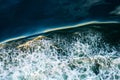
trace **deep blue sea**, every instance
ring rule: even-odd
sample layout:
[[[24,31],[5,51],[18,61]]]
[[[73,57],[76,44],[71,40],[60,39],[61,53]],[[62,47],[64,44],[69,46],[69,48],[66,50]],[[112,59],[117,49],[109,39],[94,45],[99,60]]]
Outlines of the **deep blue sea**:
[[[120,21],[120,0],[91,0],[51,0],[28,0],[0,0],[0,41],[2,41],[13,38],[21,36],[27,36],[32,35],[36,33],[40,33],[47,29],[48,29],[70,25],[78,24],[90,21]]]

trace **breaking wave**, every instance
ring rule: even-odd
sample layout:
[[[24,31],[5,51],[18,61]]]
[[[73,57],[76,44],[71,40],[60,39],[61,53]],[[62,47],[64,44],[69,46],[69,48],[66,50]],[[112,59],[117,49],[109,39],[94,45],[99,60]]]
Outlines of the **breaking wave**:
[[[94,31],[85,31],[83,32],[66,33],[56,34],[51,34],[49,38],[49,36],[45,37],[39,36],[39,38],[35,38],[31,40],[25,42],[15,47],[1,47],[0,50],[0,80],[120,80],[120,61],[119,63],[120,57],[120,53],[115,47],[111,46],[103,40],[102,34],[98,32]]]

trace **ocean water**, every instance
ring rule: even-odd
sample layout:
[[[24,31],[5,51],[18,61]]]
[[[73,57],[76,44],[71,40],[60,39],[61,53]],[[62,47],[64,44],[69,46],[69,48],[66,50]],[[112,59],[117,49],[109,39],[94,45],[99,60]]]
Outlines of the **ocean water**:
[[[0,80],[120,80],[120,0],[0,0]],[[13,37],[15,39],[9,39]]]
[[[11,43],[13,44],[3,44],[2,48],[1,46],[0,48],[0,80],[120,80],[120,53],[119,51],[120,47],[118,44],[117,48],[114,46],[112,46],[104,40],[103,34],[93,29],[85,29],[85,32],[84,30],[80,31],[68,32],[60,32],[62,33],[56,32],[52,32],[48,34],[45,36],[41,35],[26,41],[22,43],[15,41]],[[8,46],[4,46],[4,45],[6,45]]]

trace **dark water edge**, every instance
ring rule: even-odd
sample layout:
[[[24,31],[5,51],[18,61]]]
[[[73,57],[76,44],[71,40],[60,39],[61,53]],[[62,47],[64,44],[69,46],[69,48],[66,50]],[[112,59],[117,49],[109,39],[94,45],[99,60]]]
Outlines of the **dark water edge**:
[[[97,31],[101,33],[102,33],[102,34],[104,38],[105,42],[107,42],[112,45],[117,45],[120,41],[120,23],[117,22],[113,23],[115,22],[111,23],[113,22],[109,23],[103,23],[105,22],[101,23],[103,22],[98,23],[100,22],[96,23],[93,23],[87,24],[80,26],[82,25],[77,26],[64,28],[64,27],[60,29],[57,29],[57,28],[53,30],[50,30],[49,32],[49,30],[45,32],[39,34],[35,34],[25,37],[16,39],[0,42],[2,43],[6,42],[7,43],[18,42],[22,40],[23,42],[29,40],[30,40],[35,37],[42,35],[45,36],[49,36],[50,38],[49,34],[50,35],[58,33],[72,33],[70,32],[74,33],[72,32],[83,31],[81,32],[91,29]]]

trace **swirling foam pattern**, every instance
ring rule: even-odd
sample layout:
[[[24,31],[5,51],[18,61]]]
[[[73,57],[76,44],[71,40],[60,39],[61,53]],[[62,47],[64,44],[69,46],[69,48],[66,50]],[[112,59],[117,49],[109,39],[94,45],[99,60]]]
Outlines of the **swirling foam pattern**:
[[[1,44],[0,51],[0,80],[120,80],[120,53],[116,47],[112,46],[110,46],[110,44],[105,42],[103,38],[103,34],[93,29],[85,29],[85,30],[69,32],[64,32],[66,31],[60,32],[59,31],[47,33],[47,35],[42,35],[27,39],[9,42],[4,44]],[[117,46],[117,48],[120,48],[120,46]]]

